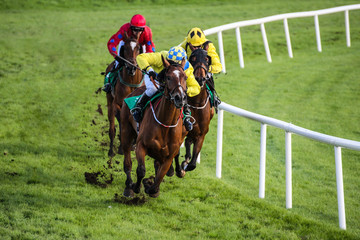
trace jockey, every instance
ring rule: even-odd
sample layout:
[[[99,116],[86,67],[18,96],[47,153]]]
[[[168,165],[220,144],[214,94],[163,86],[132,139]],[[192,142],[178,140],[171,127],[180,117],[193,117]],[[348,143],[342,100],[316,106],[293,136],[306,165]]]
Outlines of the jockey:
[[[121,27],[109,40],[107,44],[108,49],[111,54],[115,59],[117,55],[122,56],[121,49],[124,44],[123,39],[124,33],[126,32],[128,36],[133,36],[138,39],[139,44],[143,47],[142,51],[147,53],[151,52],[155,52],[155,46],[152,40],[152,32],[150,28],[146,24],[146,20],[141,14],[137,14],[132,17],[130,23],[123,24]],[[111,84],[107,82],[102,89],[106,92],[109,92],[111,89]],[[117,62],[119,61],[115,60],[114,68],[118,68],[119,63],[122,67],[123,61]],[[118,49],[116,48],[118,45]]]
[[[214,86],[208,86],[210,87],[214,97],[215,104],[216,106],[221,103],[220,102],[220,101],[214,93],[215,93],[215,91],[214,84],[212,75],[218,73],[222,70],[222,65],[220,61],[220,59],[216,51],[216,49],[213,43],[206,38],[205,35],[201,29],[197,27],[190,29],[187,36],[184,40],[179,46],[183,47],[187,53],[188,58],[189,58],[192,52],[189,46],[189,42],[190,43],[196,48],[194,49],[200,48],[205,49],[208,44],[208,48],[207,52],[209,57],[210,57],[209,72],[210,78],[212,82],[210,83]]]
[[[177,46],[172,48],[168,51],[164,51],[153,53],[144,53],[137,56],[136,60],[139,67],[147,72],[144,77],[146,88],[145,92],[141,96],[137,102],[132,112],[135,121],[140,122],[141,120],[141,111],[147,102],[157,91],[156,87],[151,80],[152,79],[157,85],[158,83],[156,77],[164,68],[162,57],[166,58],[169,62],[181,63],[182,59],[186,60],[184,71],[187,77],[186,81],[187,87],[187,96],[192,97],[198,95],[200,92],[200,87],[193,74],[193,68],[191,64],[187,61],[187,57],[185,51],[182,47]],[[186,103],[183,110],[185,117],[184,124],[187,131],[192,131],[193,125],[190,119],[190,112],[189,108]]]

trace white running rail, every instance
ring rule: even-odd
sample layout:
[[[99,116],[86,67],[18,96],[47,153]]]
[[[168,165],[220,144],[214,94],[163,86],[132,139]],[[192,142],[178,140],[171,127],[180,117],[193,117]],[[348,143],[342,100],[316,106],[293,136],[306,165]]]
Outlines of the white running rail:
[[[216,176],[221,179],[222,155],[223,131],[223,111],[226,111],[236,115],[251,119],[261,123],[260,156],[259,190],[259,198],[265,198],[265,169],[266,147],[266,131],[267,125],[273,126],[285,130],[285,142],[286,188],[286,208],[288,209],[292,208],[292,171],[291,134],[293,133],[312,139],[329,144],[334,146],[335,154],[336,176],[338,205],[339,223],[340,229],[346,229],[344,195],[343,182],[342,167],[341,148],[346,148],[360,151],[360,142],[345,139],[327,135],[296,126],[296,125],[254,113],[235,107],[224,102],[219,105],[218,112],[217,143],[216,164]]]
[[[250,26],[255,25],[260,25],[264,46],[268,62],[272,62],[271,56],[266,34],[265,27],[265,23],[275,21],[282,20],[284,24],[285,37],[286,39],[289,57],[293,58],[291,43],[288,24],[288,19],[292,18],[309,17],[314,17],[315,28],[317,48],[320,53],[322,51],[319,22],[318,16],[328,14],[339,12],[345,12],[345,21],[346,43],[349,48],[351,46],[350,39],[349,11],[352,10],[360,9],[360,4],[355,4],[353,5],[343,6],[320,10],[304,12],[290,13],[276,15],[258,19],[242,21],[224,25],[204,30],[205,35],[217,34],[218,38],[219,51],[220,55],[220,60],[223,67],[222,72],[226,72],[224,52],[223,43],[222,32],[228,30],[235,29],[238,48],[238,52],[240,67],[244,69],[244,62],[241,39],[240,32],[240,27]]]

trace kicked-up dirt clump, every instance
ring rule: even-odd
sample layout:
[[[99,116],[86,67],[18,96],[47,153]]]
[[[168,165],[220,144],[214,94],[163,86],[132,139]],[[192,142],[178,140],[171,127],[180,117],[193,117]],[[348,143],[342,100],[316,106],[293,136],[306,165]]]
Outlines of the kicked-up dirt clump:
[[[106,175],[104,172],[100,171],[99,172],[95,172],[89,173],[91,172],[86,172],[84,173],[86,182],[90,184],[96,185],[102,187],[102,188],[106,188],[107,186],[113,182],[113,176],[111,173],[109,179],[106,179]]]
[[[148,201],[144,195],[137,197],[131,198],[127,198],[116,193],[115,192],[114,201],[120,203],[127,205],[142,205],[146,203]]]

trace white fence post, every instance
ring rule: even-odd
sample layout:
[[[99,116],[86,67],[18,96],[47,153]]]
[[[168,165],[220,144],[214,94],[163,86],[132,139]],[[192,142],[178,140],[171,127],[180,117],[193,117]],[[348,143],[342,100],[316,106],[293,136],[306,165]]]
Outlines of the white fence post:
[[[287,131],[285,133],[285,152],[286,158],[285,162],[286,168],[286,207],[287,209],[291,209],[292,207],[292,156],[291,137],[291,133]]]
[[[242,47],[241,37],[240,33],[240,29],[238,26],[236,29],[236,36],[238,49],[238,53],[240,66],[242,68],[244,68],[244,61]]]
[[[288,22],[286,17],[284,20],[284,28],[286,40],[287,44],[288,52],[290,58],[293,58],[292,48],[291,43],[289,31]]]
[[[266,34],[265,27],[264,23],[262,23],[260,24],[262,36],[265,50],[268,62],[270,62],[271,64],[272,61],[269,47],[267,38]]]
[[[345,13],[345,23],[346,37],[347,47],[350,47],[351,45],[350,34],[350,30],[349,15],[349,10],[346,10]]]
[[[265,198],[265,172],[266,164],[266,133],[267,125],[263,123],[261,125],[260,150],[260,156],[259,183],[259,198]]]
[[[316,15],[314,16],[315,28],[316,35],[317,47],[319,52],[322,52],[321,40],[320,35],[320,29],[319,24],[318,15]]]
[[[217,35],[218,35],[219,53],[220,51],[220,60],[222,64],[222,72],[225,73],[226,73],[225,61],[224,52],[223,42],[222,33],[220,30]]]
[[[340,228],[345,230],[346,229],[345,210],[344,195],[343,182],[342,163],[341,151],[341,147],[335,146],[335,158],[336,172],[337,192],[338,204],[339,224]]]
[[[216,177],[221,178],[222,159],[222,151],[223,133],[223,111],[222,109],[218,109],[218,117],[217,136],[217,144],[216,163]]]

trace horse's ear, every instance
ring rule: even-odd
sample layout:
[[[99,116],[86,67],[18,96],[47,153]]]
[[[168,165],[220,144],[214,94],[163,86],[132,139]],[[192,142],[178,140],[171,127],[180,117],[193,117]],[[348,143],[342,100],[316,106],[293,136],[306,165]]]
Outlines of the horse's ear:
[[[168,68],[170,65],[170,64],[167,60],[167,59],[162,56],[164,55],[161,55],[164,67],[164,68]]]
[[[209,43],[205,44],[204,49],[206,51],[208,51],[209,47],[209,44],[207,44]]]
[[[126,31],[124,33],[124,42],[128,37],[128,35]]]
[[[192,52],[196,49],[195,48],[190,42],[188,43],[190,48]]]
[[[183,69],[184,69],[186,62],[185,58],[183,58],[181,62],[181,65]]]

